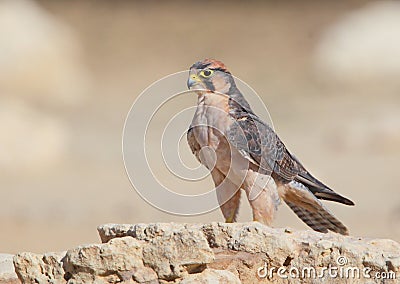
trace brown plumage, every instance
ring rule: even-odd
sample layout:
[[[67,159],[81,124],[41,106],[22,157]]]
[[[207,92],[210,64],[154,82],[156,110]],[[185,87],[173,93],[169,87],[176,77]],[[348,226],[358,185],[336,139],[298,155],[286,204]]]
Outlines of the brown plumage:
[[[343,234],[348,234],[348,229],[317,199],[322,199],[334,201],[348,205],[355,205],[352,201],[338,194],[311,175],[298,160],[290,153],[274,131],[255,114],[246,100],[238,89],[231,74],[222,62],[210,59],[206,59],[192,64],[187,85],[198,94],[198,106],[187,136],[190,147],[200,162],[210,170],[217,190],[217,196],[226,221],[231,222],[236,220],[239,205],[240,189],[244,189],[246,193],[253,211],[253,219],[271,226],[276,210],[282,198],[298,217],[314,230],[325,233],[329,230]],[[208,151],[214,151],[216,155],[210,155]],[[208,150],[202,152],[203,147]]]

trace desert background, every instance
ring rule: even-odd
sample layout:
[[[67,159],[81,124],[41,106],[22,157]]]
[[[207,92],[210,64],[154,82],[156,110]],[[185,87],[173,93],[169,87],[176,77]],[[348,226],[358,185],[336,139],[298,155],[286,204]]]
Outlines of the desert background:
[[[149,85],[166,75],[187,69],[195,61],[208,57],[221,59],[234,74],[253,87],[267,106],[276,130],[286,145],[316,177],[357,204],[353,207],[324,202],[349,228],[352,235],[400,240],[400,198],[399,194],[400,124],[400,3],[388,1],[233,1],[42,1],[2,0],[0,4],[0,189],[0,253],[61,251],[80,244],[98,242],[97,225],[108,223],[195,222],[223,221],[220,211],[189,217],[167,214],[146,203],[134,190],[125,172],[122,155],[122,132],[125,119],[134,100]],[[274,223],[276,227],[308,228],[283,204]],[[175,185],[161,162],[154,165],[165,183]],[[251,211],[244,199],[238,221],[251,221]],[[211,177],[191,187],[212,189]],[[159,141],[152,141],[148,147],[159,148]],[[194,159],[187,147],[185,154],[189,160]],[[177,191],[184,192],[185,188],[177,184]],[[197,99],[187,97],[194,106]]]

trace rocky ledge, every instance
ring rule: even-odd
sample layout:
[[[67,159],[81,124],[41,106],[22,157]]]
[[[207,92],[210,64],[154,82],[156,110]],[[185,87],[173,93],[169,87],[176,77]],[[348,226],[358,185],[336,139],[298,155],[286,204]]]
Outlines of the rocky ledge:
[[[369,239],[338,235],[334,233],[324,234],[311,231],[293,231],[289,229],[273,229],[257,223],[238,223],[232,224],[220,223],[198,224],[156,223],[129,225],[109,224],[100,226],[98,230],[102,243],[79,246],[65,252],[40,254],[22,253],[13,256],[14,269],[18,279],[12,277],[12,271],[0,271],[1,283],[86,283],[256,283],[393,283],[400,283],[400,245],[392,240],[378,239]],[[1,280],[6,273],[8,278],[3,282]]]

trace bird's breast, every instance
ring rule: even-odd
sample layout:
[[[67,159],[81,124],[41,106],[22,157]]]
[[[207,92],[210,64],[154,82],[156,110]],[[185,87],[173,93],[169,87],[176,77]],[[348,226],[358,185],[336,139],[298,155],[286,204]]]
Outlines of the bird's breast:
[[[229,113],[229,96],[211,93],[208,93],[203,95],[203,97],[199,97],[198,105],[194,117],[192,121],[192,125],[196,139],[201,147],[208,146],[214,149],[217,148],[220,141],[224,137],[227,130],[232,123],[232,119]]]

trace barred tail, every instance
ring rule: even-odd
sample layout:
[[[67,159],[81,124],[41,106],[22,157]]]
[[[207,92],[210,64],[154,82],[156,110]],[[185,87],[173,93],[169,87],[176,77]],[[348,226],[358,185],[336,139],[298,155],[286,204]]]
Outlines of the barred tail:
[[[301,220],[314,230],[323,233],[327,233],[328,230],[345,235],[349,234],[348,230],[338,219],[325,208],[322,206],[314,212],[308,211],[308,210],[298,206],[291,202],[286,201],[287,204]]]
[[[314,230],[320,232],[327,234],[328,230],[339,233],[343,235],[348,235],[348,229],[328,210],[306,186],[301,183],[293,181],[284,186],[280,192],[281,196],[287,204],[301,220]]]

